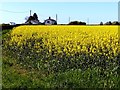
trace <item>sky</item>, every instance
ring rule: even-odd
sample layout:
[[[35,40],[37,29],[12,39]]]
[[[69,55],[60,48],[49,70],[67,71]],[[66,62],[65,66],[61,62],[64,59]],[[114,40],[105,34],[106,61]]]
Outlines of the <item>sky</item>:
[[[68,24],[69,22],[69,18],[70,16],[70,21],[82,21],[91,24],[99,24],[101,22],[106,23],[104,22],[113,21],[118,21],[118,2],[2,2],[0,5],[0,23],[5,23],[14,22],[18,24],[19,23],[24,23],[26,21],[25,18],[25,17],[29,17],[30,13],[30,10],[32,10],[32,15],[37,12],[38,18],[41,21],[39,22],[44,22],[44,20],[49,18],[49,15],[52,19],[56,19],[56,13],[58,17],[58,24]]]

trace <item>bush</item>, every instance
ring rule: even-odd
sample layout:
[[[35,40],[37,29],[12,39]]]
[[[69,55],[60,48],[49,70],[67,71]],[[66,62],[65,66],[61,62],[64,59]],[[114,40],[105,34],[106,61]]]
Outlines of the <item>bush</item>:
[[[112,22],[112,25],[120,25],[120,22],[116,21]]]
[[[106,22],[105,25],[120,25],[120,22],[116,21],[113,22],[109,21],[110,22]]]
[[[103,22],[100,22],[100,25],[103,25]]]
[[[82,21],[78,22],[80,21],[73,21],[68,24],[69,25],[86,25],[86,23],[84,22],[80,22]]]

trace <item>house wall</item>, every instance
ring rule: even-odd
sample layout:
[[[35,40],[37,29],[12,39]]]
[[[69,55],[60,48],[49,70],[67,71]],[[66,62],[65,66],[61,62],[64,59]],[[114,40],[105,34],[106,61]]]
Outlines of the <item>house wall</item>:
[[[51,20],[47,20],[43,23],[45,23],[45,25],[53,25],[55,22]]]
[[[33,22],[31,19],[31,23],[34,24],[39,24],[39,22],[34,20]]]

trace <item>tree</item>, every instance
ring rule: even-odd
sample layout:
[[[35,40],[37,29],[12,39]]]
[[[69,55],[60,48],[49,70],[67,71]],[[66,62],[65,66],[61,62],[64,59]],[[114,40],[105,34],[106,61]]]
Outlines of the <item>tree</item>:
[[[109,25],[112,25],[112,23],[113,22],[109,21]]]
[[[81,22],[80,20],[79,25],[86,25],[86,23],[85,22]]]
[[[106,22],[105,25],[112,25],[112,22],[110,21],[108,22]]]
[[[118,21],[114,21],[113,23],[112,21],[112,25],[120,25],[120,23]]]
[[[36,13],[34,13],[33,16],[35,19],[36,20],[38,20],[38,17]]]
[[[82,21],[78,22],[80,21],[73,21],[68,24],[70,25],[86,25],[86,23],[84,22],[80,22]]]
[[[103,25],[103,22],[100,22],[100,25]]]

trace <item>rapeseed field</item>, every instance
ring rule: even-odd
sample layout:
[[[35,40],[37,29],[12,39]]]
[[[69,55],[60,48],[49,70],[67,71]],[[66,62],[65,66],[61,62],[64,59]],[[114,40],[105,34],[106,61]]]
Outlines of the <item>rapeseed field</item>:
[[[52,74],[60,72],[64,72],[72,70],[80,70],[84,71],[89,69],[89,70],[94,68],[95,71],[98,72],[98,76],[103,77],[109,77],[113,75],[113,76],[117,77],[119,76],[120,52],[118,38],[119,40],[118,30],[118,26],[66,26],[38,26],[34,26],[30,25],[32,26],[22,26],[15,28],[9,33],[7,38],[4,39],[4,49],[10,56],[15,58],[19,64],[23,66],[24,67],[38,70],[38,72],[41,71],[47,72],[48,74],[50,73]],[[114,87],[116,83],[112,80],[107,79],[109,80],[102,86]],[[106,71],[108,72],[103,72]]]

